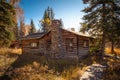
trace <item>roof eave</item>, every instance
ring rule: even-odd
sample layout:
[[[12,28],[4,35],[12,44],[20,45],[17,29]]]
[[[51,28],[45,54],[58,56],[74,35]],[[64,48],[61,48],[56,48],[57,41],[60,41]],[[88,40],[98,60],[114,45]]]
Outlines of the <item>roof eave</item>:
[[[43,35],[39,37],[29,38],[23,38],[20,40],[27,40],[36,39],[40,39],[49,33],[50,33],[50,31],[48,32]]]

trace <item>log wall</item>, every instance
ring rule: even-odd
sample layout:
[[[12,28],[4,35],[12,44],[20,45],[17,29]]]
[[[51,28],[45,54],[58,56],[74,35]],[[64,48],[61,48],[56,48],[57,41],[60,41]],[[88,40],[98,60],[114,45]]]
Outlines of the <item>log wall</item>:
[[[61,53],[62,56],[64,54],[65,57],[69,57],[69,56],[71,57],[78,56],[79,58],[88,54],[89,48],[89,38],[87,37],[77,35],[73,33],[69,32],[65,30],[62,30],[62,39],[63,39],[61,44],[63,45],[61,47],[65,48],[64,49],[64,53]],[[43,37],[39,39],[32,39],[26,40],[22,40],[22,47],[23,53],[38,53],[46,55],[51,55],[52,51],[51,50],[51,43],[52,45],[51,40],[51,33],[48,34]],[[71,40],[72,42],[72,47],[71,49],[67,49],[68,44],[67,44],[66,40],[67,41],[66,39],[73,39]],[[30,47],[30,43],[31,43],[34,42],[38,43],[38,47],[34,48]],[[84,47],[84,41],[87,41],[87,47]]]
[[[50,40],[50,34],[46,35],[42,38],[40,39],[32,39],[26,40],[22,40],[22,52],[25,53],[36,53],[45,54],[50,53],[50,50],[47,49],[47,45],[48,43],[46,42]],[[32,47],[31,48],[30,43],[33,43],[36,42],[38,43],[38,46],[36,47]]]

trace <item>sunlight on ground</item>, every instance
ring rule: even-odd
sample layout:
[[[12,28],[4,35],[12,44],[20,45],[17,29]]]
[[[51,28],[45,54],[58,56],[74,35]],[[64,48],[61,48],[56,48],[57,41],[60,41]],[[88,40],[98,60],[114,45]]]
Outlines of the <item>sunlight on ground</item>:
[[[115,53],[117,53],[119,56],[120,54],[120,48],[116,48],[114,49]],[[111,48],[106,48],[105,51],[106,53],[111,54]]]
[[[9,66],[14,63],[16,60],[18,56],[19,55],[23,52],[22,51],[21,49],[16,49],[4,48],[0,48],[0,76],[4,74],[4,72],[9,68],[7,67],[11,67]],[[0,80],[1,80],[1,79],[0,78]]]
[[[11,53],[16,54],[22,54],[22,49],[16,49],[4,48],[0,48],[0,54],[7,54]]]

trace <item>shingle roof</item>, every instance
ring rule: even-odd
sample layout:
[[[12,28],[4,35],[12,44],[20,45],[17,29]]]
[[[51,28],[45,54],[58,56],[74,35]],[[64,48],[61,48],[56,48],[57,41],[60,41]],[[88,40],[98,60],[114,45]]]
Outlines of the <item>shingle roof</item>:
[[[50,31],[46,33],[44,32],[40,33],[36,33],[30,34],[22,38],[22,40],[31,39],[40,39],[41,38],[50,32]],[[64,30],[72,33],[79,36],[90,37],[89,35],[83,34],[79,32],[71,31],[72,30],[62,29]]]
[[[22,38],[22,40],[29,39],[38,39],[42,37],[46,34],[48,34],[43,32],[41,33],[36,33],[30,34]]]
[[[71,30],[63,29],[64,30],[72,33],[79,36],[90,37],[92,37],[90,35],[81,33],[80,32],[76,32]]]

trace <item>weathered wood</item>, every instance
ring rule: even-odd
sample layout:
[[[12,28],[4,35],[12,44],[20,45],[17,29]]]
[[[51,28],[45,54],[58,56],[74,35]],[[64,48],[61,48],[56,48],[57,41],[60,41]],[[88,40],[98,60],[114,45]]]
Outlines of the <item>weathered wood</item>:
[[[63,29],[57,28],[58,26],[59,28],[59,24],[53,23],[55,24],[50,27],[52,27],[51,30],[52,28],[51,32],[48,33],[50,34],[45,34],[44,37],[36,39],[28,39],[22,40],[22,47],[23,53],[41,53],[45,55],[51,55],[52,53],[59,54],[59,56],[62,55],[66,56],[64,57],[69,56],[78,56],[80,57],[88,54],[89,49],[89,45],[90,38],[88,37],[77,35],[73,33]],[[31,43],[34,42],[38,43],[38,46],[34,48],[31,47],[30,44]],[[72,40],[72,43],[71,44],[67,42],[66,43],[66,39],[69,39],[72,38],[71,42]],[[84,47],[84,41],[88,41],[87,45],[88,45],[87,47]],[[68,45],[69,47],[69,49],[67,49],[67,47]],[[70,45],[72,46],[70,48],[69,44]]]

